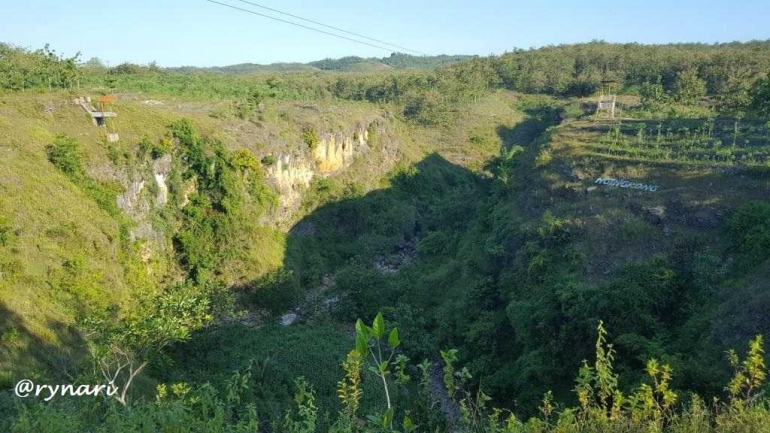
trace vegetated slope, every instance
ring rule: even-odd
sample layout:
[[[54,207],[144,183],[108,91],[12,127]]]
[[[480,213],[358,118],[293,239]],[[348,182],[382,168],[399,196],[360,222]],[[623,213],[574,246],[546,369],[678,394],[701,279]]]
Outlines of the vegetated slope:
[[[233,65],[214,67],[196,67],[192,66],[170,67],[164,69],[169,72],[184,74],[191,74],[204,72],[208,72],[218,74],[245,75],[258,74],[263,73],[268,74],[294,72],[318,71],[318,68],[307,64],[299,63],[276,63],[264,65],[249,63],[242,63]]]
[[[756,249],[767,244],[768,210],[767,125],[746,119],[736,127],[734,119],[709,119],[599,121],[566,119],[573,108],[547,98],[522,97],[515,106],[527,115],[523,122],[496,129],[505,146],[500,156],[486,163],[492,180],[451,163],[437,153],[391,174],[389,188],[324,206],[296,225],[287,242],[286,266],[302,288],[323,286],[336,307],[320,308],[343,322],[384,311],[400,327],[410,353],[416,359],[435,356],[436,348],[455,347],[488,394],[524,413],[532,413],[547,390],[568,402],[572,397],[572,381],[583,359],[591,359],[590,343],[597,322],[604,319],[613,340],[622,380],[628,386],[641,381],[645,361],[656,357],[673,365],[675,386],[710,396],[720,394],[729,374],[723,352],[770,330],[759,315],[767,300],[766,266],[767,252]],[[469,133],[468,148],[484,139]],[[651,185],[654,189],[625,188],[629,183]],[[597,179],[628,180],[621,187]],[[734,137],[737,145],[723,145]]]
[[[477,168],[500,147],[498,140],[470,149],[427,128],[413,128],[368,103],[271,101],[247,112],[232,103],[201,100],[148,99],[140,94],[120,94],[111,109],[119,114],[109,127],[120,134],[120,142],[107,143],[104,129],[93,126],[87,114],[64,93],[6,95],[2,97],[0,128],[5,163],[2,168],[2,280],[3,319],[0,335],[5,335],[1,368],[19,377],[36,370],[64,374],[85,359],[85,342],[75,322],[94,309],[127,304],[139,292],[148,292],[198,276],[201,270],[214,273],[211,279],[233,288],[270,275],[281,266],[284,254],[282,228],[326,201],[356,196],[383,185],[381,179],[396,163],[407,164],[438,148]],[[203,172],[195,172],[193,148],[186,149],[179,129],[168,128],[184,118],[192,119],[201,136],[212,140],[201,143],[203,153],[215,164],[225,164],[242,178],[236,155],[251,155],[259,182],[273,197],[243,217],[243,224],[228,225],[230,232],[207,233],[203,228],[214,221],[203,219],[199,228],[188,204],[203,188]],[[466,123],[485,131],[504,118],[517,119],[506,102],[511,96],[498,93],[479,105]],[[76,173],[52,162],[51,149],[63,147],[70,140],[76,144],[69,157],[78,165]],[[283,304],[297,302],[297,292],[288,290]],[[222,246],[210,251],[200,248],[207,243]],[[54,353],[62,353],[63,359],[50,359]],[[32,354],[30,362],[17,362]],[[218,201],[218,191],[209,198]]]
[[[156,291],[165,286],[176,284],[203,270],[216,272],[210,281],[232,286],[258,277],[282,265],[283,239],[278,227],[296,217],[296,205],[278,199],[284,186],[300,194],[314,174],[321,177],[343,172],[352,164],[356,166],[350,179],[365,188],[378,179],[380,172],[399,158],[397,149],[387,148],[396,142],[382,122],[380,147],[373,145],[343,154],[341,150],[355,134],[382,119],[380,110],[363,104],[339,103],[332,108],[313,103],[273,104],[249,121],[233,115],[231,105],[204,101],[149,101],[135,95],[121,95],[111,109],[119,114],[109,127],[120,134],[120,142],[108,143],[104,129],[93,126],[90,117],[64,93],[3,96],[0,100],[0,148],[4,162],[0,168],[1,207],[0,282],[3,345],[0,369],[22,378],[35,371],[62,374],[74,371],[77,363],[84,359],[85,342],[75,322],[96,310],[113,304],[127,306],[138,293]],[[227,217],[217,220],[193,216],[191,201],[203,212],[213,211],[194,199],[204,194],[206,173],[193,165],[200,155],[221,168],[207,200],[215,202],[230,193]],[[186,145],[179,135],[182,118],[191,118],[204,139]],[[330,153],[319,154],[328,172],[318,172],[316,155],[302,135],[315,130],[318,142],[310,143]],[[357,162],[362,151],[368,151],[368,161]],[[206,225],[215,224],[218,231],[210,233]],[[255,189],[240,191],[250,181]],[[302,168],[302,180],[292,176]]]
[[[402,329],[403,349],[415,361],[436,357],[437,350],[455,347],[486,392],[521,415],[534,414],[544,392],[552,390],[558,402],[569,402],[581,358],[590,359],[597,321],[604,319],[617,350],[623,390],[639,384],[645,362],[652,357],[673,365],[674,389],[721,397],[728,370],[722,349],[743,347],[753,334],[766,331],[768,224],[766,164],[767,119],[753,118],[767,113],[766,42],[728,46],[616,46],[599,43],[537,50],[472,61],[428,73],[258,77],[185,76],[126,65],[84,75],[103,92],[113,88],[150,91],[154,96],[120,94],[117,125],[124,141],[111,146],[95,135],[83,112],[66,100],[50,105],[51,96],[19,93],[3,99],[9,109],[1,120],[12,144],[12,164],[29,157],[30,164],[7,172],[28,177],[27,168],[44,163],[63,190],[76,192],[58,200],[83,206],[115,228],[106,237],[120,264],[111,271],[87,257],[107,249],[83,245],[65,246],[48,264],[38,255],[27,265],[18,248],[35,251],[37,233],[16,230],[25,214],[5,216],[1,228],[4,296],[16,297],[14,309],[3,309],[3,387],[8,389],[28,365],[17,361],[27,352],[60,374],[92,370],[69,368],[81,353],[58,346],[83,347],[85,341],[71,325],[79,313],[98,320],[115,312],[110,304],[140,298],[158,288],[203,299],[218,320],[169,352],[157,353],[132,395],[149,397],[135,413],[163,417],[167,408],[191,409],[186,402],[212,396],[204,366],[228,369],[234,376],[210,378],[221,395],[232,395],[233,383],[256,385],[249,402],[271,401],[254,411],[275,423],[295,387],[291,379],[300,373],[317,380],[324,407],[336,412],[332,375],[352,335],[351,320],[383,312]],[[587,116],[592,103],[491,91],[500,87],[558,94],[589,94],[598,85],[606,52],[620,56],[607,72],[641,97],[642,106],[622,111],[636,119],[595,123]],[[53,74],[55,86],[73,87],[79,71],[73,60],[3,49],[0,70],[13,70],[0,85],[13,90],[46,88]],[[47,326],[46,317],[23,311],[25,266],[37,266],[45,264],[34,288],[62,313]],[[74,414],[71,430],[82,430],[92,422],[90,406],[21,406],[19,421]],[[265,311],[297,314],[301,322],[288,329],[266,327]],[[173,404],[154,404],[155,380],[172,384]],[[228,420],[239,420],[252,407],[228,396]],[[121,293],[101,290],[109,275],[123,275]],[[235,291],[249,310],[243,317],[229,317]],[[642,74],[634,73],[653,53],[666,55]],[[733,57],[745,68],[736,83],[730,73]],[[620,180],[656,187],[623,189]],[[201,94],[235,101],[200,101]],[[281,358],[282,369],[264,360]],[[623,96],[624,106],[640,98]],[[56,337],[38,334],[54,328]],[[307,364],[294,359],[309,353]],[[193,99],[164,98],[171,93]],[[289,352],[281,343],[296,342]]]
[[[446,65],[457,63],[475,57],[462,55],[416,56],[398,53],[394,53],[390,56],[381,58],[364,58],[352,56],[338,59],[327,59],[305,63],[276,63],[263,65],[250,63],[213,67],[198,67],[188,66],[164,68],[166,71],[185,74],[208,72],[220,74],[245,75],[256,74],[268,74],[294,72],[304,72],[324,70],[329,71],[377,71],[393,69],[422,69],[427,70]]]
[[[91,125],[91,121],[79,107],[74,107],[65,95],[58,94],[49,96],[4,97],[0,105],[0,133],[3,153],[2,176],[2,217],[7,236],[2,245],[2,278],[0,284],[4,316],[2,332],[4,336],[2,368],[29,372],[56,369],[61,373],[72,370],[74,355],[84,350],[83,341],[72,326],[74,317],[83,312],[80,295],[92,298],[101,303],[121,303],[130,297],[128,269],[121,243],[123,236],[118,212],[113,192],[105,198],[109,208],[101,208],[93,195],[69,179],[66,173],[56,168],[47,158],[46,147],[54,142],[57,134],[66,133],[79,139],[82,143],[77,160],[87,160],[95,172],[107,161],[107,146],[102,144],[103,132]],[[139,116],[133,119],[149,137],[162,132],[156,125],[165,123],[164,116]],[[106,190],[115,185],[114,179],[105,179]],[[127,139],[138,139],[126,130]],[[49,365],[37,365],[38,360]],[[126,118],[127,125],[133,121]]]
[[[108,127],[121,135],[118,143],[107,143],[104,129],[93,126],[87,114],[64,93],[2,96],[2,133],[6,162],[3,166],[2,249],[2,353],[3,387],[34,373],[53,378],[71,374],[90,361],[80,320],[115,305],[128,312],[135,298],[189,281],[190,290],[206,290],[226,304],[228,295],[210,289],[222,286],[244,296],[253,312],[243,322],[264,325],[260,309],[295,307],[306,293],[290,281],[274,296],[270,289],[282,280],[280,268],[284,259],[284,228],[324,203],[358,197],[375,188],[388,186],[384,177],[396,163],[405,168],[436,150],[478,171],[502,144],[492,131],[501,122],[512,127],[521,117],[510,105],[512,95],[500,92],[481,101],[449,135],[406,123],[368,103],[271,101],[261,108],[245,112],[229,102],[156,100],[137,94],[119,94],[111,109],[119,114]],[[272,358],[283,359],[274,352],[281,349],[250,326],[235,322],[222,329],[214,328],[199,337],[179,370],[148,369],[151,378],[141,378],[136,392],[154,389],[154,380],[221,383],[218,376],[194,374],[201,365],[213,365],[226,359],[225,379],[234,370],[245,368],[255,347]],[[346,351],[350,336],[347,326],[329,326],[323,333],[327,345],[310,344],[304,330],[276,331],[278,335],[297,336],[299,352],[311,356],[275,371],[272,362],[265,367],[274,380],[264,384],[275,403],[270,415],[280,417],[293,392],[293,377],[306,374],[324,394],[319,403],[332,412],[338,407],[333,392],[338,364]],[[253,202],[254,192],[240,193],[231,183],[252,176],[275,195],[264,204],[233,211],[239,201]],[[233,350],[209,360],[197,359],[211,337]],[[469,133],[478,134],[476,147],[467,147],[463,141]],[[357,147],[343,159],[347,146]],[[325,377],[308,373],[326,371]],[[295,193],[302,201],[292,202]]]
[[[293,324],[289,330],[272,329],[254,329],[255,318],[247,318],[226,328],[203,332],[199,338],[175,348],[173,356],[178,366],[171,372],[158,372],[164,381],[185,380],[194,384],[213,379],[209,376],[189,373],[205,367],[234,369],[246,367],[251,356],[260,362],[266,359],[265,382],[284,406],[293,393],[292,374],[320,378],[315,384],[320,411],[334,413],[341,407],[334,393],[334,374],[340,374],[339,363],[351,346],[333,344],[335,358],[325,349],[332,343],[327,341],[310,342],[302,337],[305,333],[317,333],[317,328],[338,330],[338,340],[352,342],[351,325],[354,318],[372,315],[373,310],[359,308],[346,299],[332,300],[347,274],[360,291],[374,288],[388,298],[407,289],[393,286],[377,272],[359,271],[355,262],[365,266],[373,255],[382,255],[383,260],[410,239],[404,233],[411,233],[419,212],[437,212],[433,207],[421,202],[428,194],[431,200],[453,206],[455,210],[433,224],[458,226],[473,213],[473,206],[484,197],[490,181],[482,163],[499,153],[502,141],[494,131],[496,127],[513,128],[523,117],[512,105],[513,95],[502,91],[482,100],[454,126],[445,130],[395,123],[393,131],[399,139],[400,157],[396,166],[379,175],[373,188],[361,182],[366,176],[369,154],[341,174],[314,181],[302,199],[302,218],[294,223],[287,234],[283,269],[243,284],[244,302],[253,309],[269,308],[276,315],[294,311],[306,324]],[[292,353],[302,353],[302,368],[287,369],[275,363]],[[366,392],[366,409],[382,405],[382,396],[373,389]],[[272,339],[271,335],[283,335],[296,341],[287,347]],[[327,307],[339,301],[338,312],[330,315]],[[410,173],[417,172],[430,177],[410,179]],[[476,137],[477,144],[468,146],[468,136]],[[400,184],[412,185],[409,190],[401,190]],[[328,227],[335,227],[339,232],[327,232]],[[388,140],[387,135],[369,139]],[[216,379],[215,384],[223,386],[223,381]]]
[[[326,59],[309,63],[307,64],[322,70],[335,71],[352,71],[392,69],[431,69],[460,62],[476,57],[459,55],[453,56],[444,55],[434,56],[416,56],[398,53],[394,53],[390,56],[381,58],[363,58],[354,56],[337,59]]]

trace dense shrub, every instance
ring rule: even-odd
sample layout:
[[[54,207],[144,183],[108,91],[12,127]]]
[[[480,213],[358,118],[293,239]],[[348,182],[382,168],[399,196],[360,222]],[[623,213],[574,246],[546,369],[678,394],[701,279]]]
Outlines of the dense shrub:
[[[729,219],[728,228],[732,250],[738,254],[750,264],[755,264],[763,261],[770,257],[770,203],[764,202],[754,202],[741,208]]]
[[[320,137],[319,139],[318,132],[312,127],[307,127],[303,129],[303,133],[302,137],[305,144],[312,150],[316,148],[320,142]]]
[[[81,149],[78,143],[75,139],[64,134],[60,134],[56,136],[53,144],[46,146],[48,157],[52,164],[65,173],[70,176],[81,176],[83,173]]]

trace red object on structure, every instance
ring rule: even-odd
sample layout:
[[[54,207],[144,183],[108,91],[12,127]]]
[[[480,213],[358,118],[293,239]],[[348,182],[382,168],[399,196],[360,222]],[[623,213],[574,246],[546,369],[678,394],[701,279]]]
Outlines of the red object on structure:
[[[101,112],[105,112],[104,108],[104,104],[114,102],[118,99],[114,96],[112,95],[104,95],[99,97],[99,109]]]

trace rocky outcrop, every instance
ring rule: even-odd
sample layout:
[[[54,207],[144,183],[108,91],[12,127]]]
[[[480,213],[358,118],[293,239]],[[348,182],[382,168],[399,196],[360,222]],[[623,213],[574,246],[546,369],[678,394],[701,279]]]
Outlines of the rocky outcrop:
[[[141,194],[145,187],[145,181],[142,179],[136,179],[129,184],[125,192],[117,197],[117,204],[120,209],[135,220],[139,218],[149,210],[149,204],[144,200],[142,200]]]
[[[130,236],[132,241],[139,239],[147,240],[156,245],[158,249],[164,248],[165,240],[163,233],[155,229],[150,220],[151,210],[168,205],[168,187],[166,183],[171,170],[172,160],[170,154],[153,161],[151,175],[156,187],[154,196],[143,192],[148,189],[147,184],[151,181],[149,176],[138,176],[129,181],[124,193],[117,197],[117,206],[137,224],[131,231]]]
[[[165,206],[168,202],[168,187],[166,183],[171,170],[171,163],[172,161],[170,156],[167,155],[158,159],[153,162],[153,174],[157,187],[157,191],[155,199],[155,205],[159,207]]]
[[[369,125],[364,126],[360,125],[351,132],[343,133],[330,133],[322,134],[319,140],[310,151],[310,155],[304,154],[290,154],[278,155],[274,164],[267,169],[268,178],[274,185],[280,196],[280,204],[282,213],[289,213],[301,202],[302,192],[309,187],[313,178],[317,176],[330,176],[350,166],[356,156],[369,150]]]
[[[364,128],[360,128],[351,135],[331,134],[327,134],[322,137],[319,144],[313,149],[313,157],[317,165],[318,171],[323,174],[330,174],[340,170],[349,166],[356,154],[367,148],[369,137],[368,129]]]
[[[284,209],[292,207],[300,201],[301,197],[301,191],[309,186],[312,179],[315,173],[311,164],[308,163],[302,159],[291,155],[283,155],[277,159],[276,163],[267,169],[268,178],[272,180],[279,194],[280,206]]]
[[[333,132],[319,134],[317,142],[311,147],[304,143],[286,148],[281,152],[274,154],[274,162],[266,167],[267,181],[275,188],[279,198],[279,207],[275,213],[265,219],[270,222],[277,223],[289,221],[301,202],[303,194],[310,186],[314,178],[332,176],[350,167],[356,158],[370,150],[370,129],[373,123],[363,122],[345,131]],[[131,232],[131,240],[142,239],[164,243],[163,233],[154,228],[151,221],[152,210],[169,205],[170,195],[168,183],[172,167],[172,155],[167,155],[152,161],[150,166],[132,174],[125,173],[121,176],[117,176],[126,188],[124,193],[117,198],[117,204],[136,224]],[[187,204],[189,194],[196,189],[195,178],[184,181],[181,187],[178,206],[183,207]],[[157,247],[164,248],[164,244]]]

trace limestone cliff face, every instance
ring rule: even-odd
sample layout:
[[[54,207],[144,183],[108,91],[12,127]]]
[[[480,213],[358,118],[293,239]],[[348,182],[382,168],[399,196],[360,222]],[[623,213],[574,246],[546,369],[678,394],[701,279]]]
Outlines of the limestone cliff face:
[[[151,175],[154,180],[155,191],[151,192],[148,186],[152,182],[144,176],[139,176],[129,181],[125,192],[117,197],[117,204],[121,210],[127,214],[137,224],[130,232],[132,240],[142,239],[150,241],[158,246],[155,247],[162,249],[165,244],[164,235],[154,228],[150,220],[151,210],[165,206],[168,202],[168,188],[166,181],[170,173],[172,160],[171,156],[167,155],[152,162]]]
[[[369,125],[360,125],[351,131],[345,132],[322,134],[318,143],[310,150],[310,154],[278,155],[276,163],[267,169],[268,177],[275,186],[280,195],[281,215],[287,215],[301,202],[302,193],[309,185],[315,176],[330,176],[341,171],[350,166],[356,156],[369,151]]]
[[[157,185],[157,190],[155,200],[156,206],[161,207],[165,206],[168,201],[168,187],[165,180],[168,179],[171,169],[172,160],[170,156],[167,155],[154,161],[152,168],[152,173]]]
[[[280,196],[280,204],[283,209],[289,208],[300,202],[302,189],[309,187],[311,181],[315,173],[311,164],[301,158],[290,155],[283,155],[277,159],[276,163],[267,169],[268,177],[273,181]]]
[[[279,207],[273,215],[267,216],[265,222],[269,224],[289,222],[302,200],[303,193],[309,188],[314,178],[334,176],[348,168],[358,156],[370,151],[370,127],[379,128],[379,123],[362,122],[346,131],[324,133],[320,134],[318,142],[310,149],[305,143],[298,143],[279,153],[273,154],[276,162],[266,168],[267,180],[275,189],[279,196]],[[144,240],[147,247],[157,251],[165,250],[166,244],[164,233],[152,225],[153,210],[170,205],[168,180],[172,170],[173,161],[171,155],[165,155],[139,170],[121,172],[112,174],[125,186],[125,192],[117,197],[117,204],[136,224],[131,231],[131,240]],[[182,187],[181,201],[177,206],[184,207],[187,202],[187,196],[195,190],[195,179],[189,179]],[[395,142],[389,147],[398,146]]]
[[[326,134],[321,138],[320,142],[313,150],[313,157],[317,165],[318,171],[323,174],[330,174],[335,172],[350,165],[355,155],[362,150],[367,148],[369,137],[368,129],[360,128],[351,135],[333,134]]]

